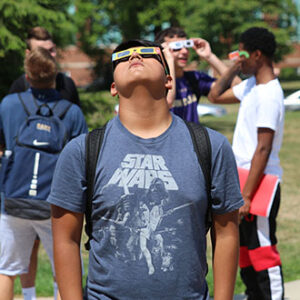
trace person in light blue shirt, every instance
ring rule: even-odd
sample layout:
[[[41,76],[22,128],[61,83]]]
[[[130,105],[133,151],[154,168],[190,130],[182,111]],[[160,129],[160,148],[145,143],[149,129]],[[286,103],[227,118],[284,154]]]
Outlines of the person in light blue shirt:
[[[132,40],[121,44],[115,49],[113,58],[114,80],[111,86],[111,95],[119,95],[120,105],[119,115],[108,122],[96,169],[91,217],[93,228],[90,244],[88,277],[86,287],[86,299],[173,299],[209,299],[209,294],[205,277],[207,273],[206,250],[206,215],[208,203],[204,177],[199,164],[188,129],[183,120],[170,112],[166,99],[166,91],[172,87],[172,80],[161,49],[157,44],[148,41]],[[47,201],[52,204],[52,218],[56,274],[62,298],[66,300],[83,299],[80,257],[80,241],[84,215],[86,208],[85,135],[81,135],[70,142],[62,152],[57,164],[50,194]],[[243,203],[240,192],[235,160],[229,143],[223,135],[208,129],[212,147],[212,205],[215,242],[214,255],[215,299],[232,300],[238,257],[238,209]]]

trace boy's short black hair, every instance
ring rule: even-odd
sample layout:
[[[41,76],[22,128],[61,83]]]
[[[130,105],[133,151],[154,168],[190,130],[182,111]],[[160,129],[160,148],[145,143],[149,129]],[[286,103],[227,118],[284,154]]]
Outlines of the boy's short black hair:
[[[155,38],[155,42],[161,44],[165,41],[164,38],[167,37],[172,38],[176,36],[182,38],[187,38],[187,34],[186,33],[182,28],[178,27],[170,27],[164,30],[163,30],[156,34]]]
[[[162,56],[167,70],[166,69],[167,74],[171,74],[170,73],[169,67],[164,55],[161,45],[151,41],[135,39],[136,40],[130,40],[123,42],[116,47],[113,52],[114,53],[131,48],[139,46],[140,47],[159,47],[161,51]],[[113,72],[115,68],[115,63],[113,61]]]
[[[267,29],[262,27],[252,27],[241,34],[240,39],[240,43],[243,43],[245,50],[252,52],[256,50],[260,50],[265,56],[271,59],[272,59],[275,53],[276,47],[276,43],[274,34]]]

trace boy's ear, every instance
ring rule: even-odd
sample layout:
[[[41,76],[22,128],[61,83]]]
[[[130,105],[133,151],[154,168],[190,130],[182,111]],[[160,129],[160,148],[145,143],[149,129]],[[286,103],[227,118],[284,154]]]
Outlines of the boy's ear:
[[[171,75],[166,75],[166,79],[165,86],[167,89],[172,89],[173,81],[173,77],[172,79]]]
[[[115,82],[112,82],[110,90],[111,95],[114,97],[117,95],[118,95],[118,93]]]
[[[261,50],[257,49],[256,51],[255,49],[255,57],[256,59],[260,59],[262,56],[262,54]]]

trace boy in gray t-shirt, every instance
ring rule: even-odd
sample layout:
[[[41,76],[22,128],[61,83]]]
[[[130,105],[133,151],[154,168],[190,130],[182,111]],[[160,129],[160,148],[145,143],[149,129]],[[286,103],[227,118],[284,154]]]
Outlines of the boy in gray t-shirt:
[[[96,169],[92,213],[93,231],[92,235],[87,286],[87,299],[208,299],[208,289],[205,279],[207,271],[205,218],[208,204],[204,178],[195,153],[189,132],[183,120],[169,112],[165,96],[173,84],[160,48],[152,42],[135,40],[123,43],[116,48],[113,55],[114,78],[111,88],[112,96],[118,95],[120,102],[119,115],[108,123]],[[82,299],[80,252],[80,241],[86,202],[85,145],[85,134],[67,144],[58,161],[51,192],[48,200],[52,205],[52,215],[56,273],[60,291],[63,299]],[[238,259],[238,209],[243,203],[240,193],[235,162],[231,148],[225,137],[212,130],[208,130],[212,148],[212,170],[213,228],[215,239],[214,257],[215,299],[232,300]]]

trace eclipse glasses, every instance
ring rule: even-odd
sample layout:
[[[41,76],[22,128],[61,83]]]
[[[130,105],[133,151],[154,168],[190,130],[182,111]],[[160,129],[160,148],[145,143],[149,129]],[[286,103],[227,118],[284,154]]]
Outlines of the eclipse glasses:
[[[228,56],[230,60],[234,60],[238,58],[239,57],[243,56],[248,59],[250,56],[248,52],[247,51],[243,51],[235,50],[237,51],[230,52],[228,55]]]
[[[162,55],[161,50],[159,47],[134,47],[129,49],[128,49],[117,52],[112,54],[112,61],[115,65],[119,63],[119,62],[123,62],[128,61],[134,52],[138,53],[141,57],[146,58],[154,58],[158,60],[163,66],[167,75],[169,72],[164,59]]]
[[[192,40],[181,40],[177,41],[171,42],[170,41],[169,46],[173,51],[178,51],[182,49],[183,48],[192,48],[194,45],[194,41]]]

